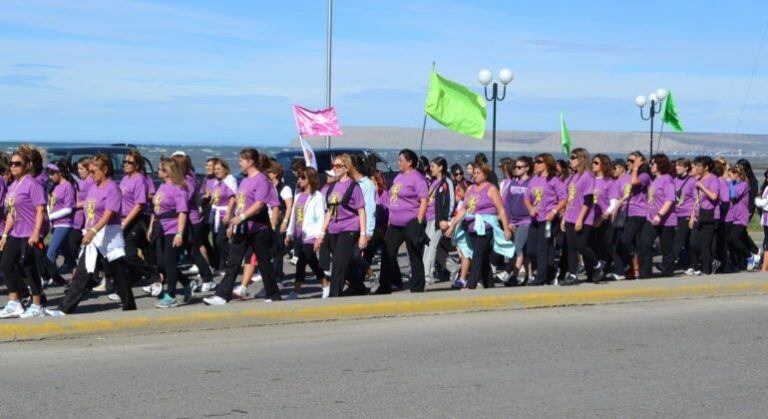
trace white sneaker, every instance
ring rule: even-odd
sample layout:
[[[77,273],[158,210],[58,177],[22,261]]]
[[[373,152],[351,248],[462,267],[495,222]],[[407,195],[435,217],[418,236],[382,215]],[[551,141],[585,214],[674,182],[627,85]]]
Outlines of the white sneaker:
[[[289,263],[293,265],[296,265],[298,261],[298,257],[294,257],[296,256],[289,258]]]
[[[108,299],[111,301],[121,301],[121,299],[119,295],[115,293],[112,293],[108,295]]]
[[[507,272],[503,270],[501,271],[495,275],[496,280],[500,281],[501,282],[506,282],[509,278],[510,274]]]
[[[248,288],[241,285],[237,285],[233,290],[233,296],[240,299],[245,299],[249,297],[249,294],[247,289]]]
[[[107,288],[106,287],[106,278],[102,279],[99,285],[93,288],[93,291],[98,292],[106,292]]]
[[[753,253],[749,259],[749,260],[747,268],[748,271],[752,271],[756,269],[758,266],[760,262],[760,256],[762,256],[758,253],[754,254]]]
[[[252,277],[252,281],[255,282],[261,282],[262,280],[262,276],[259,272]]]
[[[18,317],[23,318],[41,317],[45,316],[42,306],[34,304],[32,304]]]
[[[685,272],[684,270],[684,274],[688,276],[697,276],[701,275],[701,272],[693,269],[694,268],[688,268]]]
[[[142,291],[143,291],[148,294],[151,292],[152,284],[145,286],[142,287]]]
[[[322,287],[322,298],[325,299],[329,298],[330,294],[330,285]]]
[[[195,274],[199,274],[199,270],[197,266],[193,264],[186,270],[186,273],[194,275]]]
[[[63,317],[67,314],[60,310],[54,309],[44,308],[44,313],[46,316],[55,317]]]
[[[156,297],[160,295],[161,294],[163,290],[163,286],[161,282],[155,282],[149,286],[150,290],[148,291],[152,297]]]
[[[217,285],[217,283],[213,281],[208,281],[210,282],[205,282],[202,284],[201,291],[204,292],[209,292],[215,289]]]
[[[0,309],[0,318],[17,318],[21,316],[25,311],[22,305],[19,301],[9,301],[1,311]]]
[[[215,295],[210,297],[203,298],[203,302],[207,305],[216,306],[223,306],[227,304],[227,301],[223,298],[219,296]]]

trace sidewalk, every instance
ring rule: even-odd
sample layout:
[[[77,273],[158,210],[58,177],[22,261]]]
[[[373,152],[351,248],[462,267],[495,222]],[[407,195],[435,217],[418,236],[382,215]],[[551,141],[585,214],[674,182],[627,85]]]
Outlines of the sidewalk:
[[[223,307],[208,307],[203,304],[199,295],[191,303],[175,309],[154,309],[153,305],[156,299],[144,294],[140,288],[135,289],[139,311],[125,313],[119,310],[119,304],[107,300],[103,295],[84,302],[79,314],[59,318],[13,319],[0,321],[0,342],[121,334],[139,334],[256,326],[321,321],[419,315],[433,313],[456,313],[602,304],[630,302],[768,294],[768,275],[760,273],[741,273],[726,275],[666,278],[650,280],[609,282],[571,287],[547,286],[541,287],[499,288],[471,291],[453,291],[447,282],[431,285],[426,293],[413,294],[405,291],[386,296],[349,297],[323,300],[316,298],[318,287],[312,283],[299,300],[266,303],[259,299],[233,302]],[[60,294],[61,287],[48,290],[51,300],[57,300],[56,291]]]

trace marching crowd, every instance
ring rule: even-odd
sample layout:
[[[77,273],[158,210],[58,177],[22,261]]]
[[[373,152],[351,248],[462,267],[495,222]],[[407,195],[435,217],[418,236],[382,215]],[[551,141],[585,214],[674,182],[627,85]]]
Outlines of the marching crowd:
[[[464,290],[495,286],[577,285],[582,281],[640,279],[662,276],[711,274],[768,268],[765,240],[759,248],[746,231],[752,217],[759,212],[764,230],[768,234],[768,170],[761,191],[749,161],[741,160],[732,165],[722,157],[699,156],[692,160],[632,152],[623,160],[577,148],[564,161],[547,154],[500,159],[501,180],[482,152],[464,166],[437,157],[430,160],[406,148],[398,154],[398,175],[389,183],[370,158],[360,155],[337,154],[323,184],[319,172],[298,159],[287,168],[255,148],[240,151],[236,173],[224,159],[213,157],[205,162],[205,177],[198,182],[190,157],[180,151],[158,162],[159,186],[155,185],[138,150],[127,152],[121,168],[115,168],[109,155],[99,154],[72,162],[65,160],[44,163],[41,151],[23,144],[10,155],[0,152],[0,230],[0,272],[9,297],[0,318],[58,316],[74,313],[90,290],[114,290],[109,299],[121,302],[123,310],[136,310],[132,286],[143,284],[143,291],[157,298],[157,308],[171,308],[190,301],[197,292],[215,292],[202,300],[209,305],[226,305],[231,299],[248,297],[248,284],[261,277],[265,301],[282,300],[281,281],[287,256],[296,265],[295,280],[286,298],[297,299],[310,271],[322,288],[322,298],[370,294],[389,294],[404,287],[397,254],[404,243],[408,256],[410,292],[424,292],[426,284],[449,280],[453,288]],[[64,296],[54,305],[47,301],[44,288],[55,285],[66,286]],[[200,280],[179,269],[182,257],[193,263]],[[368,279],[376,276],[372,267],[380,254],[377,290],[370,289]],[[447,264],[456,250],[460,267],[452,273]],[[291,170],[297,184],[285,185],[284,170]],[[73,273],[68,280],[60,272]]]

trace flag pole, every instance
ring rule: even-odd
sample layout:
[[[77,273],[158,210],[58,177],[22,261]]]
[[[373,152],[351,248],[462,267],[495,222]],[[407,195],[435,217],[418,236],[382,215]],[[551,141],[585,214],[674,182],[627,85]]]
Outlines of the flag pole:
[[[326,73],[327,77],[326,84],[326,109],[331,107],[332,72],[332,54],[333,14],[333,0],[328,0],[327,13],[327,66]],[[331,148],[331,136],[326,136],[326,148]]]
[[[423,123],[421,135],[420,146],[420,150],[419,155],[423,155],[423,147],[425,135],[425,131],[427,120],[427,115],[426,111],[425,111],[423,119]],[[435,68],[435,61],[433,61],[432,64],[432,69],[434,72]]]

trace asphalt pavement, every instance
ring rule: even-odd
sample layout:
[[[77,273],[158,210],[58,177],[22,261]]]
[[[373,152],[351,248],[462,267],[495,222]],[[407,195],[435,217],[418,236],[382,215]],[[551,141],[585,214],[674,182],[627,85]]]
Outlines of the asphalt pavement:
[[[4,362],[1,386],[4,417],[364,417],[763,417],[768,407],[768,338],[766,330],[768,296],[662,302],[334,322],[136,336],[118,336],[1,344],[0,357]]]

